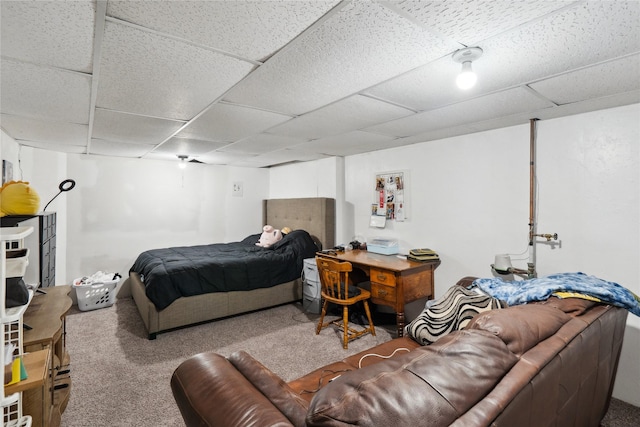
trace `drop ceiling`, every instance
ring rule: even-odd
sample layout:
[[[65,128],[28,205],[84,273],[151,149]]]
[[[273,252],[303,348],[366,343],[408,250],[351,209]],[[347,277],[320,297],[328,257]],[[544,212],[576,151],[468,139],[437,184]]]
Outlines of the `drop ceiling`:
[[[181,154],[201,163],[259,167],[351,155],[528,122],[532,118],[546,119],[640,102],[640,1],[293,1],[1,1],[1,36],[0,127],[21,145],[69,153],[174,160]],[[472,64],[479,80],[475,87],[463,92],[454,84],[461,65],[452,60],[453,52],[470,46],[481,46],[484,55]]]

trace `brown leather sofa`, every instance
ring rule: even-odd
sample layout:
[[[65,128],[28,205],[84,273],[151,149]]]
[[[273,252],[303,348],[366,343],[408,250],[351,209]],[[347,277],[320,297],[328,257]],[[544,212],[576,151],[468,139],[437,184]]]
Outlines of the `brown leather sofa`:
[[[187,426],[395,426],[516,426],[520,427],[559,426],[598,426],[608,408],[622,344],[627,310],[571,298],[562,300],[552,298],[543,302],[480,313],[462,330],[451,333],[424,347],[407,337],[398,338],[317,370],[299,379],[286,383],[245,352],[238,352],[226,358],[214,353],[202,353],[183,362],[175,371],[171,380],[173,393]]]

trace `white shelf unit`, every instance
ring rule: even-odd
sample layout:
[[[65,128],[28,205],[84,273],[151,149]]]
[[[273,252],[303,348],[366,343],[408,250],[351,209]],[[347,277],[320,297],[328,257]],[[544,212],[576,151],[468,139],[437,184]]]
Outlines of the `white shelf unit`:
[[[0,319],[2,323],[3,336],[0,342],[0,366],[4,370],[6,356],[12,357],[23,353],[22,333],[23,329],[23,315],[30,303],[17,307],[5,308],[6,292],[6,242],[19,242],[19,247],[23,247],[23,239],[33,232],[33,227],[0,227],[0,305]],[[0,403],[3,413],[3,426],[8,427],[31,427],[31,416],[22,416],[21,393],[14,393],[5,397],[3,384],[0,393]],[[5,355],[5,347],[12,344],[16,350],[10,355]],[[29,302],[30,302],[34,292],[29,292]]]

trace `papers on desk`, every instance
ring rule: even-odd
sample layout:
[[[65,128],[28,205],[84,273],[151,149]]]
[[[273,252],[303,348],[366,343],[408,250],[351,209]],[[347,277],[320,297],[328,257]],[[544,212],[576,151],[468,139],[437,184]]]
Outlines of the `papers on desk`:
[[[407,259],[414,261],[425,262],[430,261],[439,260],[439,255],[434,251],[430,249],[426,248],[420,249],[411,249],[408,256],[407,254]]]

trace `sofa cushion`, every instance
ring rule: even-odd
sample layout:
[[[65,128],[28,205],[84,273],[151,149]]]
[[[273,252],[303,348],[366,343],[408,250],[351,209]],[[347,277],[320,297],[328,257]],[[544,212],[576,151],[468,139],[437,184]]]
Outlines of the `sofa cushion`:
[[[531,304],[524,305],[514,306],[501,310],[496,310],[483,313],[477,316],[467,325],[467,329],[479,329],[492,333],[504,341],[510,351],[519,356],[540,342],[557,332],[572,317],[551,305]]]
[[[318,391],[328,384],[335,378],[355,369],[353,365],[348,364],[343,361],[335,362],[317,369],[299,378],[287,383],[289,387],[303,399],[307,402],[310,402]]]
[[[534,303],[537,304],[548,305],[556,308],[574,317],[579,316],[597,303],[595,301],[579,298],[569,297],[571,298],[559,298],[554,296],[546,300]]]
[[[381,362],[402,353],[407,353],[416,348],[421,346],[411,338],[405,336],[400,338],[396,338],[373,347],[356,354],[347,357],[341,361],[326,365],[311,372],[297,379],[287,382],[288,386],[304,400],[310,402],[317,392],[332,381],[333,379],[351,371],[367,366]]]
[[[411,322],[405,328],[406,333],[422,345],[429,345],[441,337],[459,329],[463,329],[472,318],[481,312],[504,307],[504,303],[476,289],[469,290],[462,286],[454,285],[440,298],[427,307]]]
[[[343,362],[351,366],[355,369],[359,369],[366,366],[381,362],[391,357],[395,357],[403,352],[407,353],[421,346],[418,342],[407,336],[393,339],[361,352],[343,359]]]
[[[432,345],[418,348],[412,351],[343,375],[320,390],[311,402],[306,420],[308,426],[356,425],[361,426],[447,426],[487,394],[509,369],[516,363],[517,359],[507,348],[503,341],[487,331],[475,330],[471,331],[457,331],[442,338]]]

